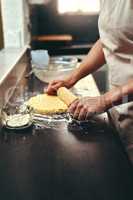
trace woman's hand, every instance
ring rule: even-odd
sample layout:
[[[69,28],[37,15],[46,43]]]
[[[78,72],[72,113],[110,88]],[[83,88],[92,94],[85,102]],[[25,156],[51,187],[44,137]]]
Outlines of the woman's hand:
[[[51,82],[48,86],[47,90],[45,92],[50,95],[56,95],[57,91],[60,87],[64,87],[68,88],[68,89],[72,87],[72,85],[69,80],[55,80]]]
[[[93,116],[97,114],[100,114],[104,112],[108,109],[108,106],[106,105],[104,96],[100,96],[96,97],[87,97],[81,98],[81,99],[76,101],[71,104],[68,111],[75,119],[82,120],[86,120]]]

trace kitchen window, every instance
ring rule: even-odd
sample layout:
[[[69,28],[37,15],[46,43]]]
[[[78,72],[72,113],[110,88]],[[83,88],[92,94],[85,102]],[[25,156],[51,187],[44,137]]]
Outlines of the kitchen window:
[[[100,8],[100,0],[66,0],[68,1],[64,0],[58,0],[58,10],[60,14],[73,13],[82,14],[80,13],[85,14],[95,14],[99,12]]]
[[[26,0],[0,0],[1,4],[2,23],[3,27],[4,43],[4,47],[7,48],[19,48],[23,47],[28,44],[29,44],[30,36],[30,34],[28,30],[28,19],[29,15],[28,10],[29,12],[28,1]]]

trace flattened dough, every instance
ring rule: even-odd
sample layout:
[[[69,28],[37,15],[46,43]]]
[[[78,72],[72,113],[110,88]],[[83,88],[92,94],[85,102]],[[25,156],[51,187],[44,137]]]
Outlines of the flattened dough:
[[[31,97],[27,103],[27,104],[33,108],[36,113],[41,114],[50,114],[48,115],[52,114],[63,113],[67,111],[68,107],[67,105],[56,96],[50,96],[46,94],[41,94],[34,97]]]

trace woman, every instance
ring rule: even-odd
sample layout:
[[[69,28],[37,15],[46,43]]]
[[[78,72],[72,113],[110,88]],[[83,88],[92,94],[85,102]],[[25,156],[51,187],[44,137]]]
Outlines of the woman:
[[[133,0],[101,0],[101,10],[99,20],[99,25],[100,39],[96,42],[94,46],[85,59],[81,64],[79,68],[74,71],[71,75],[64,80],[56,80],[49,84],[47,91],[48,94],[55,94],[58,88],[64,86],[70,88],[79,80],[89,74],[100,68],[103,64],[107,63],[109,70],[109,74],[110,90],[103,95],[94,98],[86,97],[76,101],[69,107],[69,112],[73,114],[74,118],[76,118],[80,120],[84,120],[89,118],[95,114],[103,112],[111,108],[111,114],[121,135],[126,146],[133,162],[133,97],[132,99],[133,93]]]

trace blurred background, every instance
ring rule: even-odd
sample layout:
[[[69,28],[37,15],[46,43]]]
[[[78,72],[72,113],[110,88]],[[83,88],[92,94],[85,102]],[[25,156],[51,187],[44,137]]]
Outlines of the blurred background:
[[[33,49],[45,48],[49,49],[50,54],[61,54],[68,53],[67,49],[69,49],[69,53],[77,53],[78,49],[81,54],[86,52],[98,38],[98,27],[97,27],[99,8],[99,0],[72,0],[34,0],[1,0],[1,15],[2,19],[0,20],[3,25],[3,37],[1,33],[1,40],[5,47],[20,47],[30,42]],[[0,32],[2,32],[2,26],[1,24]]]
[[[37,48],[42,48],[45,46],[50,49],[51,54],[57,53],[61,54],[68,53],[82,53],[82,54],[87,52],[89,47],[91,47],[93,43],[97,40],[98,36],[98,27],[97,27],[99,8],[99,0],[89,1],[91,0],[79,0],[74,1],[68,0],[69,1],[63,0],[53,0],[45,2],[47,3],[43,4],[34,4],[38,1],[33,1],[30,7],[31,30],[32,38],[32,47],[36,49]],[[61,36],[54,39],[56,41],[50,41],[55,38],[48,38],[42,36],[51,36],[49,35]],[[58,48],[53,47],[58,46]],[[58,53],[57,50],[58,49]]]
[[[35,50],[40,49],[48,49],[49,55],[53,56],[68,55],[72,56],[75,55],[80,62],[88,52],[95,42],[99,37],[98,26],[98,19],[100,8],[100,0],[35,0],[0,0],[0,48],[9,49],[17,48],[21,48],[26,45],[30,45],[31,49]],[[101,91],[105,91],[107,86],[106,79],[107,70],[104,66],[99,72],[94,74],[94,76]]]

